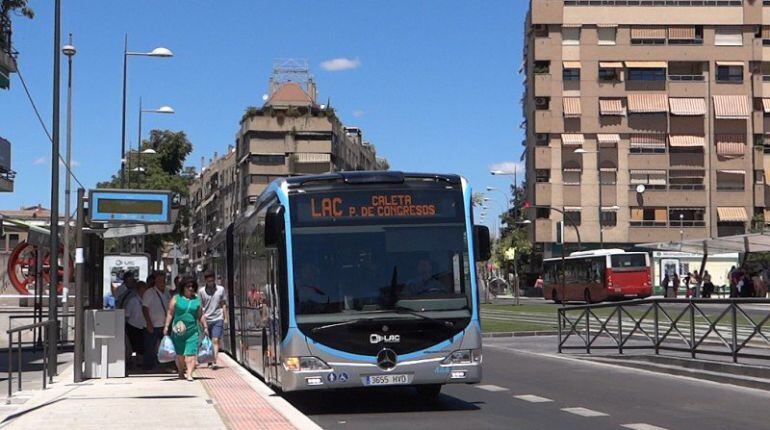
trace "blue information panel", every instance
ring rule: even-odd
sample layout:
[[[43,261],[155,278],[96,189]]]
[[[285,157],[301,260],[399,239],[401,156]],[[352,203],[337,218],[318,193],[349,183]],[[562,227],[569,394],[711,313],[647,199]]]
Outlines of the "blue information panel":
[[[171,193],[166,191],[126,190],[97,190],[90,190],[89,199],[90,222],[129,223],[171,223]]]

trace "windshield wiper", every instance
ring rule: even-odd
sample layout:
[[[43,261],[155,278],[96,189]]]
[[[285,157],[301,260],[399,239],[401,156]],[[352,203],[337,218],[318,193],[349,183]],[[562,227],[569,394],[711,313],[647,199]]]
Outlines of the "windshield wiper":
[[[413,310],[409,308],[401,306],[396,306],[392,309],[397,312],[395,313],[402,314],[406,314],[415,316],[425,320],[447,328],[454,328],[454,323],[450,321],[437,319],[435,318],[429,317],[419,312]]]
[[[374,318],[369,317],[367,318],[359,318],[342,322],[329,324],[312,328],[311,331],[315,333],[324,330],[331,328],[358,324],[364,322],[370,322],[374,320]]]

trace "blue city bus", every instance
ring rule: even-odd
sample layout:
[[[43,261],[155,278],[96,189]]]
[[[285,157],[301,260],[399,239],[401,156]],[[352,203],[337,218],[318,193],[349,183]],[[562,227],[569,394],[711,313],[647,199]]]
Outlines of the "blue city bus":
[[[233,357],[280,391],[291,391],[383,386],[414,386],[421,396],[437,396],[445,383],[478,383],[481,378],[482,347],[475,262],[489,259],[489,230],[483,226],[474,226],[470,187],[465,179],[455,175],[390,172],[348,172],[286,178],[273,181],[243,216],[212,240],[211,263],[226,284],[230,298],[230,325],[224,344]]]

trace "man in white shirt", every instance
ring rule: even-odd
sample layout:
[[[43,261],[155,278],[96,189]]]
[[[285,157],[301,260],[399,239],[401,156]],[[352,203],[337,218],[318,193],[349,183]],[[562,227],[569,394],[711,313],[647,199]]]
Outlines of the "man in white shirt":
[[[144,339],[145,351],[143,363],[145,370],[149,370],[158,366],[157,357],[157,352],[160,341],[162,337],[169,301],[168,296],[165,295],[165,273],[161,272],[155,272],[154,285],[148,285],[147,289],[142,296],[142,300],[143,312],[146,325],[146,329],[144,333]]]
[[[130,347],[126,351],[126,362],[129,366],[133,366],[133,362],[130,360],[132,352],[136,353],[137,357],[144,356],[144,341],[143,336],[146,326],[142,308],[141,296],[145,289],[143,283],[130,282],[127,291],[122,295],[121,300],[116,303],[116,309],[125,309],[125,328],[127,340]]]
[[[213,271],[208,271],[204,274],[205,286],[199,289],[198,294],[201,300],[201,304],[209,330],[214,350],[214,361],[208,365],[217,368],[217,358],[220,346],[220,339],[222,338],[226,319],[226,292],[223,286],[217,284],[215,280],[215,275]]]

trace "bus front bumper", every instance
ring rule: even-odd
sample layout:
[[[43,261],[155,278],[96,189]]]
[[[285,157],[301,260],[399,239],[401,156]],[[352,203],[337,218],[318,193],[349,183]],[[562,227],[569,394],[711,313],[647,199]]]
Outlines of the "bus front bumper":
[[[442,357],[438,359],[407,361],[396,365],[393,369],[385,371],[373,363],[329,363],[331,370],[313,371],[292,371],[281,368],[281,386],[284,391],[290,391],[392,386],[408,386],[434,384],[471,384],[480,382],[482,375],[480,363],[471,364],[441,365]]]

